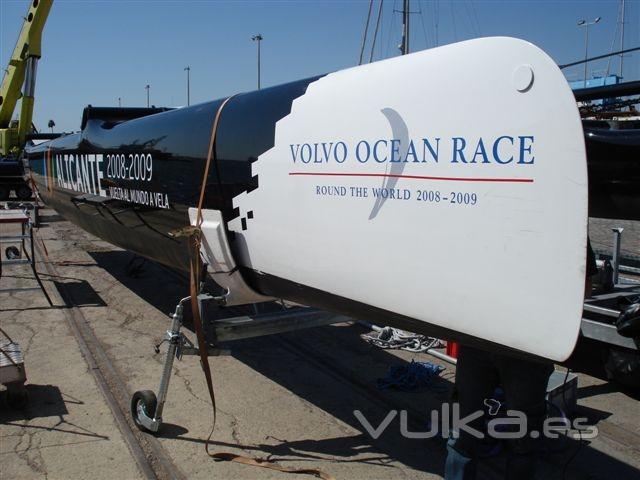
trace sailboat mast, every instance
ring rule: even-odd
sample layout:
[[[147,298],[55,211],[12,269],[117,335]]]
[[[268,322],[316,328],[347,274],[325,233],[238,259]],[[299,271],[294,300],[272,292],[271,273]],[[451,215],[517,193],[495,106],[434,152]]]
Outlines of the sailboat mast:
[[[621,26],[621,42],[620,49],[624,51],[624,35],[625,19],[624,21],[625,13],[625,0],[622,0]],[[620,66],[619,77],[622,78],[623,76],[623,59],[624,55],[622,52],[620,55]]]
[[[410,27],[409,23],[410,15],[410,0],[404,0],[403,5],[403,31],[402,42],[400,48],[402,55],[409,54],[409,43]]]

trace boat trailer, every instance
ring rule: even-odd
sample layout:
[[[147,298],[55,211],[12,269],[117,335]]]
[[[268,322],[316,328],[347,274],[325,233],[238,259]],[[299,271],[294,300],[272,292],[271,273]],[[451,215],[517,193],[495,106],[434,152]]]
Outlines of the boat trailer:
[[[229,351],[217,347],[222,342],[251,338],[351,321],[349,317],[307,307],[298,306],[270,313],[258,313],[254,305],[255,314],[216,319],[209,321],[213,336],[209,340],[207,356],[229,355]],[[167,395],[174,359],[180,360],[184,355],[199,355],[198,349],[182,332],[184,304],[190,302],[191,297],[185,297],[179,301],[172,316],[171,328],[167,330],[162,341],[154,347],[159,354],[161,344],[167,341],[168,347],[165,357],[157,395],[152,390],[143,390],[135,392],[131,400],[131,414],[135,424],[141,430],[152,433],[158,432],[162,425],[162,414]],[[224,305],[224,297],[216,297],[202,292],[197,298],[197,302],[201,317],[205,320],[207,306],[211,304]]]
[[[258,313],[257,304],[253,303],[255,314],[209,320],[208,356],[229,355],[229,350],[220,349],[218,345],[222,342],[258,337],[339,323],[354,321],[353,318],[308,307],[298,306],[267,313]],[[622,229],[613,229],[614,239],[612,270],[603,269],[610,277],[608,281],[611,285],[605,292],[585,300],[580,336],[632,351],[640,348],[633,339],[624,337],[617,332],[615,321],[621,312],[617,302],[622,298],[635,298],[640,296],[640,284],[619,279],[619,272],[626,269],[620,265],[620,249]],[[190,303],[191,296],[179,300],[173,313],[171,328],[167,330],[162,341],[155,346],[155,352],[159,354],[161,344],[167,342],[168,348],[165,357],[157,394],[150,390],[136,391],[131,400],[131,415],[137,427],[145,432],[156,433],[161,428],[163,410],[167,395],[174,359],[180,360],[184,355],[199,355],[198,349],[182,332],[184,303]],[[228,295],[216,296],[206,293],[201,293],[196,297],[201,319],[206,319],[207,306],[213,304],[219,307],[228,305]],[[425,352],[455,366],[457,360],[432,348]],[[221,222],[216,222],[214,227],[219,228]],[[363,323],[368,327],[376,328],[368,323]]]

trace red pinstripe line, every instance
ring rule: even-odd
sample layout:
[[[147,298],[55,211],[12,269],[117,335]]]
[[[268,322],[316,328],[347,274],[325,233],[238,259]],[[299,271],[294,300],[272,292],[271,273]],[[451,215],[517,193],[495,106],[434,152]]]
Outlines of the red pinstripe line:
[[[430,176],[408,175],[389,174],[377,173],[338,173],[330,172],[324,173],[302,172],[289,172],[289,176],[338,176],[361,177],[382,177],[401,178],[414,179],[433,180],[450,181],[473,182],[492,182],[515,183],[533,183],[535,180],[528,178],[494,178],[478,177],[474,178],[466,177],[446,177]]]

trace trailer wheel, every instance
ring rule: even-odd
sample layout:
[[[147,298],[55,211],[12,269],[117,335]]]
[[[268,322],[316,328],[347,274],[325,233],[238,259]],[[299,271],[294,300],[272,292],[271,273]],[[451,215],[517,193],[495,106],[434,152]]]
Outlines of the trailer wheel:
[[[25,184],[21,184],[23,185],[20,185],[15,188],[16,196],[21,200],[27,200],[31,199],[32,195],[32,191],[30,187]]]
[[[14,246],[10,246],[5,248],[5,255],[8,261],[9,260],[13,260],[18,259],[21,257],[21,253],[19,249]]]
[[[138,429],[145,432],[154,433],[147,429],[141,422],[139,416],[142,411],[148,418],[154,418],[157,405],[157,400],[155,392],[148,390],[134,392],[131,402],[131,415]]]
[[[6,185],[0,184],[0,201],[3,201],[8,199],[9,198],[10,190],[8,186]]]

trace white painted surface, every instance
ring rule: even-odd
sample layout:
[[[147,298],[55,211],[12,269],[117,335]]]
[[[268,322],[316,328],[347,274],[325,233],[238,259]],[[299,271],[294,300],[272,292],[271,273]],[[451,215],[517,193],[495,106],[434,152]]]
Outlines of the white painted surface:
[[[517,91],[521,92],[525,92],[532,86],[534,79],[534,74],[532,69],[530,65],[523,64],[517,67],[514,73],[514,85]]]
[[[573,349],[579,331],[584,280],[587,219],[587,169],[582,127],[574,98],[559,68],[544,52],[527,42],[508,38],[487,38],[464,42],[333,73],[311,84],[306,94],[295,101],[291,113],[277,124],[275,145],[252,165],[253,174],[259,176],[259,188],[233,199],[241,218],[252,212],[244,231],[238,218],[228,224],[246,246],[238,262],[273,275],[554,360],[564,360]],[[400,137],[399,155],[405,159],[410,140],[440,138],[438,161],[396,163],[358,162],[353,153],[360,140],[394,139]],[[478,137],[485,139],[487,153],[492,149],[492,141],[502,136],[534,136],[533,142],[525,143],[524,162],[534,158],[533,164],[483,162],[481,154],[474,164],[452,163],[455,137],[463,137],[471,144],[466,149],[473,154]],[[344,162],[294,163],[292,156],[296,144],[344,141],[349,153]],[[438,191],[449,199],[451,191],[477,195],[476,206],[416,200],[417,190]],[[370,197],[317,195],[317,187],[365,187]],[[372,189],[386,185],[410,192],[410,200],[389,199],[383,202],[371,197]],[[505,139],[498,142],[498,157],[505,161],[514,150],[519,159],[520,150]],[[513,76],[523,64],[529,66],[536,81],[520,93],[522,71]],[[343,176],[393,174],[431,178]]]

